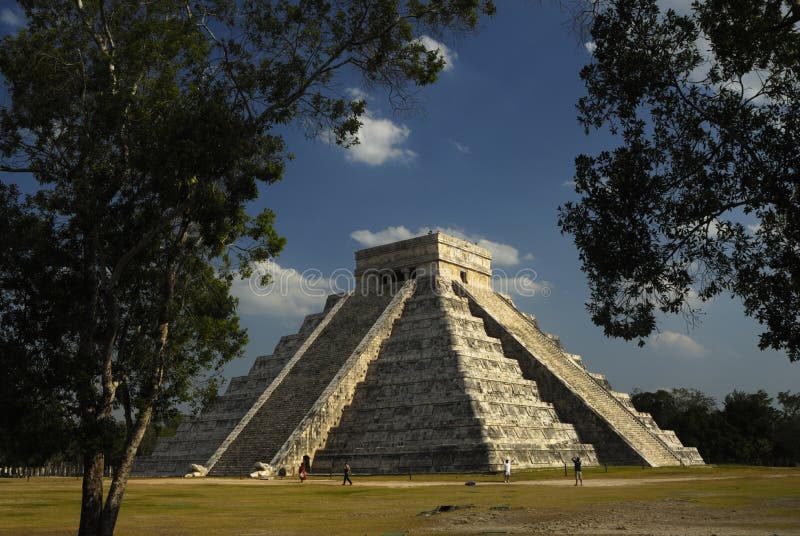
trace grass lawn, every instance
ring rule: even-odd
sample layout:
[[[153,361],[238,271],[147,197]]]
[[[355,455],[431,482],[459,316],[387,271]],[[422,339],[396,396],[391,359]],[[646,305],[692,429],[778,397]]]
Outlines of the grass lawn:
[[[603,467],[584,470],[585,487],[576,489],[570,477],[563,476],[563,469],[515,473],[511,485],[502,484],[502,475],[440,475],[381,477],[354,476],[355,486],[341,487],[339,478],[313,477],[302,486],[292,479],[269,481],[226,479],[137,479],[130,481],[119,520],[117,534],[166,534],[173,535],[216,534],[494,534],[693,534],[800,534],[800,470],[781,468],[721,467],[652,469]],[[0,479],[0,534],[75,534],[79,518],[80,480],[72,478]],[[463,485],[467,480],[476,481],[476,487]]]

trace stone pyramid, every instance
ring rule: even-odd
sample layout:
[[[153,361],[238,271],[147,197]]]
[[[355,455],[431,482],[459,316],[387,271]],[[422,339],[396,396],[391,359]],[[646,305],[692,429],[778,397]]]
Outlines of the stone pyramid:
[[[150,457],[137,459],[133,474],[144,476],[176,476],[189,472],[193,463],[210,476],[237,476],[251,473],[258,461],[291,474],[307,455],[315,473],[339,472],[346,460],[361,474],[374,473],[497,471],[508,458],[518,469],[564,465],[577,453],[587,465],[602,463],[659,466],[704,463],[696,449],[683,446],[673,432],[660,430],[649,414],[636,412],[626,394],[613,391],[604,376],[587,371],[579,356],[566,353],[556,338],[542,332],[533,317],[519,311],[508,297],[492,291],[489,251],[440,232],[356,252],[355,292],[330,296],[322,313],[306,317],[298,333],[282,338],[272,355],[259,357],[247,376],[232,379],[227,391],[208,411],[181,424],[175,436],[161,440]]]

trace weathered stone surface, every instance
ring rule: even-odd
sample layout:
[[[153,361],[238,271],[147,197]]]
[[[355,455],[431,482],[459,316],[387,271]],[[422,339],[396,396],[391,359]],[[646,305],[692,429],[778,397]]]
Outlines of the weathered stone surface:
[[[296,467],[307,453],[315,453],[324,446],[331,428],[337,424],[344,408],[351,403],[357,387],[364,379],[370,364],[378,357],[383,345],[394,329],[396,320],[400,317],[406,303],[416,288],[415,281],[408,280],[378,318],[311,408],[272,460],[272,464],[277,467]]]
[[[357,251],[355,255],[356,261],[355,276],[361,280],[371,280],[383,282],[387,279],[402,281],[415,277],[436,276],[466,281],[473,285],[489,288],[491,276],[491,254],[486,250],[466,241],[440,233],[432,233],[428,235]]]
[[[233,432],[207,463],[211,476],[222,475],[245,474],[256,460],[271,460],[308,413],[320,395],[350,356],[384,310],[393,296],[388,292],[356,292],[347,298],[318,336],[296,362],[291,363],[291,368],[274,380],[269,393],[240,429]]]
[[[628,404],[621,401],[618,393],[613,392],[604,376],[590,373],[574,356],[565,352],[558,340],[544,333],[525,315],[519,312],[507,298],[500,298],[496,293],[454,282],[457,292],[469,297],[471,309],[486,322],[488,331],[501,340],[505,354],[516,359],[522,367],[526,377],[536,381],[545,400],[552,401],[562,419],[574,424],[579,434],[584,440],[593,444],[602,463],[641,464],[656,466],[683,465],[703,463],[696,450],[684,448],[673,434],[659,430],[650,416],[647,425],[643,420],[644,415],[637,412]]]
[[[560,465],[578,453],[590,463],[597,463],[593,448],[580,442],[573,427],[560,422],[552,405],[540,401],[535,383],[524,379],[518,363],[503,356],[501,342],[486,335],[482,320],[472,315],[466,299],[453,294],[449,279],[427,276],[418,280],[417,291],[406,307],[377,359],[371,364],[364,382],[358,389],[350,407],[346,408],[338,426],[331,431],[324,449],[314,457],[314,470],[327,472],[348,460],[363,473],[444,472],[498,470],[505,459],[511,459],[519,468]]]
[[[518,311],[509,297],[494,292],[489,288],[490,252],[451,236],[435,234],[356,252],[358,289],[350,295],[330,297],[322,314],[308,316],[298,334],[283,338],[272,355],[258,358],[247,376],[236,378],[210,411],[182,425],[174,438],[160,442],[151,458],[136,461],[136,475],[180,475],[190,463],[202,464],[213,475],[245,475],[262,479],[282,470],[292,475],[307,454],[316,473],[340,472],[345,460],[360,473],[442,472],[500,470],[506,458],[517,468],[561,466],[578,453],[586,464],[615,463],[658,465],[703,464],[696,449],[683,446],[673,432],[660,430],[650,415],[635,411],[627,394],[614,392],[605,376],[587,371],[580,356],[566,353],[558,337],[541,332],[534,316]]]
[[[226,391],[209,410],[197,417],[187,419],[181,424],[173,437],[163,439],[158,443],[151,456],[137,458],[134,465],[133,474],[137,476],[182,476],[191,464],[207,465],[209,459],[273,380],[280,373],[299,347],[309,336],[339,300],[341,296],[330,296],[324,312],[306,317],[298,333],[281,338],[272,355],[258,357],[247,375],[231,379]]]

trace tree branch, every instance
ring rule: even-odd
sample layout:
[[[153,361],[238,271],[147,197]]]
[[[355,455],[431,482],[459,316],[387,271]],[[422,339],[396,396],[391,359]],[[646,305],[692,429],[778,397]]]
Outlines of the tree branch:
[[[182,213],[191,206],[191,197],[189,197],[172,211],[168,211],[158,224],[153,226],[136,244],[122,255],[117,262],[112,273],[109,283],[109,288],[113,289],[117,284],[123,272],[127,266],[141,251],[145,249],[160,232],[178,215]]]
[[[33,173],[35,169],[27,167],[21,168],[8,166],[4,165],[0,165],[0,172],[17,173]]]
[[[676,243],[669,253],[664,259],[663,264],[666,264],[668,260],[672,259],[675,255],[697,231],[703,227],[707,227],[719,216],[730,210],[752,203],[757,200],[751,198],[743,200],[732,202],[722,206],[721,208],[702,219],[694,226],[688,230],[688,232],[684,234],[683,238]]]
[[[740,147],[747,153],[759,167],[763,165],[761,158],[755,153],[749,145],[742,140],[738,133],[730,129],[723,123],[718,121],[705,110],[700,107],[685,95],[682,88],[673,72],[669,71],[668,75],[670,78],[673,86],[681,100],[688,106],[711,124],[716,126],[718,129],[726,132],[738,142]]]

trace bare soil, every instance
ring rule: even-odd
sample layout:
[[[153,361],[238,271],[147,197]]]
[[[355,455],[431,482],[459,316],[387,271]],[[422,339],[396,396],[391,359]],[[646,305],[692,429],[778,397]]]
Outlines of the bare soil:
[[[759,527],[759,512],[748,509],[711,509],[700,506],[687,499],[666,499],[653,502],[632,501],[616,503],[588,511],[568,512],[541,512],[534,507],[514,510],[474,513],[469,509],[439,514],[450,518],[437,527],[426,529],[421,533],[434,533],[451,534],[463,532],[469,533],[549,534],[594,535],[641,535],[664,536],[670,535],[703,536],[715,535],[748,536],[760,534],[800,535],[797,517],[784,519],[788,527],[779,531]]]

